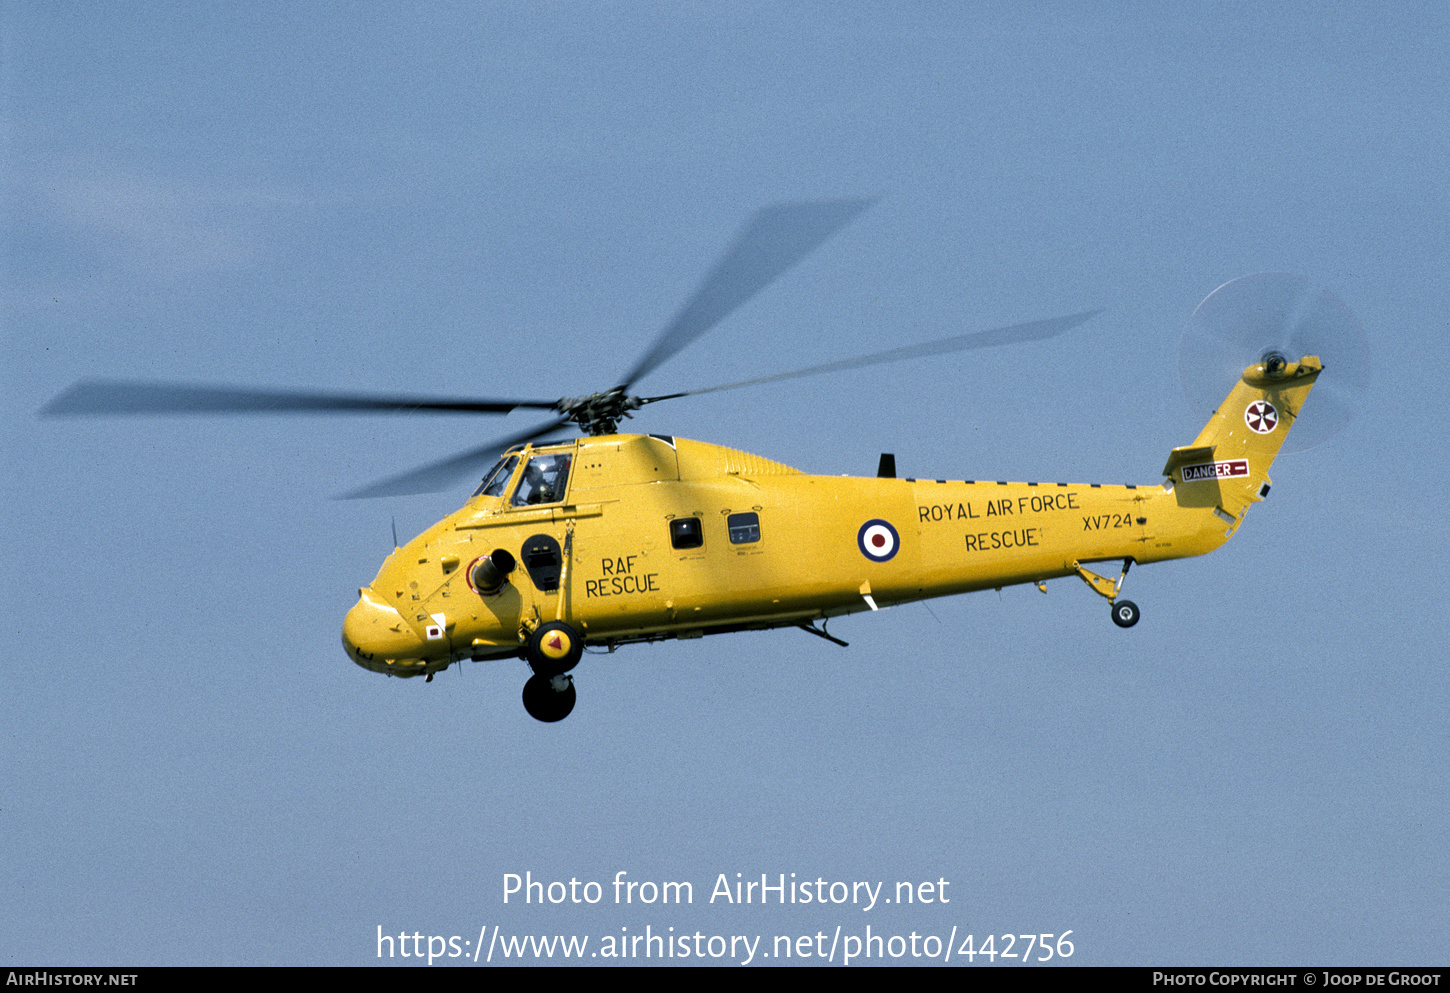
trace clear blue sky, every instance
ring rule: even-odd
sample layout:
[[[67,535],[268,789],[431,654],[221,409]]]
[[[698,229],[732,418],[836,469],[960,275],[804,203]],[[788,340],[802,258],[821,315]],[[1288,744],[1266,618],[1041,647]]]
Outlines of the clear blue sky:
[[[475,938],[483,924],[511,933],[817,933],[1073,932],[1076,963],[1443,963],[1450,878],[1446,645],[1447,220],[1450,16],[1444,4],[1335,5],[821,4],[58,5],[10,0],[3,17],[3,224],[5,667],[0,703],[0,963],[374,963],[377,930]],[[872,473],[882,450],[909,476],[1155,483],[1169,448],[1190,442],[1207,416],[1182,401],[1177,341],[1197,302],[1227,279],[1257,271],[1293,271],[1332,289],[1358,314],[1377,356],[1369,409],[1335,440],[1276,462],[1273,495],[1215,555],[1133,571],[1128,588],[1144,619],[1125,632],[1077,579],[908,606],[833,623],[849,650],[789,630],[638,647],[580,665],[578,708],[559,726],[538,725],[520,707],[523,662],[467,664],[424,685],[365,673],[341,652],[341,618],[391,547],[459,506],[469,492],[341,503],[330,497],[528,424],[529,417],[38,420],[36,410],[79,377],[106,375],[262,385],[549,397],[612,386],[754,210],[780,200],[879,195],[879,203],[791,273],[640,385],[669,393],[972,330],[1103,307],[1106,313],[1055,341],[683,400],[642,412],[639,428],[723,443],[823,474]],[[852,881],[949,880],[951,903],[898,908],[726,907],[706,901],[718,874]],[[550,880],[691,880],[690,907],[504,906],[505,873]]]

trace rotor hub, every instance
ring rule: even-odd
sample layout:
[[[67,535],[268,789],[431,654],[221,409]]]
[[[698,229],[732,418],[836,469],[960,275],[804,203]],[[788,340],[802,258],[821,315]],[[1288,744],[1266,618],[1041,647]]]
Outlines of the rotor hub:
[[[621,386],[608,391],[575,398],[560,398],[554,407],[561,415],[573,421],[588,435],[615,434],[621,418],[632,418],[631,411],[639,409],[645,403],[640,397],[627,395]]]

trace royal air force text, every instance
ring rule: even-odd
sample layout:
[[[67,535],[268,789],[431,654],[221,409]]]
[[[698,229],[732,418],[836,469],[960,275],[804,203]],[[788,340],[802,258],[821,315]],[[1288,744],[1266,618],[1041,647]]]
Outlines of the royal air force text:
[[[1001,523],[1000,518],[1017,518],[1032,514],[1060,513],[1081,510],[1078,492],[1050,492],[1013,498],[1006,497],[980,501],[964,501],[917,506],[919,523],[949,522],[998,518],[993,523]],[[964,535],[967,551],[983,551],[1035,547],[1041,544],[1044,528],[1036,525],[997,531],[976,531]],[[1082,517],[1082,529],[1088,531],[1107,530],[1131,527],[1134,522],[1131,514],[1109,513]]]

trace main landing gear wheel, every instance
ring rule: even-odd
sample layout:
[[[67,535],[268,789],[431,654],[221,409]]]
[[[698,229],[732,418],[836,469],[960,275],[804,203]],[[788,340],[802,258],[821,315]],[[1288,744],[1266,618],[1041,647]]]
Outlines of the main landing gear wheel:
[[[576,701],[576,691],[571,678],[566,673],[551,677],[533,676],[526,682],[522,695],[523,704],[530,716],[542,722],[550,723],[562,720],[571,713]]]
[[[1139,608],[1132,601],[1121,600],[1112,604],[1111,616],[1114,623],[1123,628],[1130,628],[1138,622],[1140,615]]]
[[[570,625],[558,621],[541,624],[528,638],[525,648],[526,659],[536,675],[548,677],[568,672],[576,666],[583,654],[584,640]]]

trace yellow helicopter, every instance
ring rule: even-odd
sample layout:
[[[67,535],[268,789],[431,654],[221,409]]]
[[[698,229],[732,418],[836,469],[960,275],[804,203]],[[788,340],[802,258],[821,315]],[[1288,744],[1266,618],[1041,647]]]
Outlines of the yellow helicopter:
[[[612,390],[562,400],[430,399],[101,380],[81,381],[51,401],[44,415],[417,411],[503,414],[520,407],[553,411],[549,422],[348,495],[370,497],[439,490],[491,467],[464,506],[392,552],[344,619],[342,641],[349,658],[370,671],[405,677],[432,675],[460,660],[524,658],[532,671],[522,692],[525,709],[547,723],[569,715],[577,699],[572,674],[587,645],[611,651],[625,644],[791,626],[841,645],[824,627],[830,617],[940,596],[1077,575],[1111,603],[1111,619],[1125,629],[1138,622],[1139,608],[1119,595],[1130,566],[1208,553],[1234,534],[1249,507],[1269,494],[1269,468],[1323,367],[1317,357],[1267,352],[1245,370],[1195,441],[1169,453],[1162,483],[1146,486],[897,478],[892,454],[882,454],[875,478],[819,477],[749,453],[663,434],[618,434],[620,419],[661,400],[886,362],[1048,338],[1090,319],[1095,311],[996,329],[685,393],[640,398],[632,385],[715,325],[859,214],[871,200],[783,204],[758,212],[657,341]],[[572,422],[584,435],[567,440],[541,440]]]

